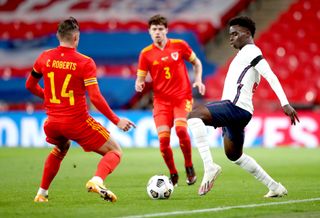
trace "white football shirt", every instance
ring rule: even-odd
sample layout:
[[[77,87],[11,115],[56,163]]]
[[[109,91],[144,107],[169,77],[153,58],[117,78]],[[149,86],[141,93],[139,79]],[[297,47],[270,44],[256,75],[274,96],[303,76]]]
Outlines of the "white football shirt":
[[[252,114],[254,109],[253,108],[252,98],[253,94],[261,79],[260,75],[262,75],[268,82],[280,101],[282,106],[288,104],[288,101],[279,81],[275,74],[274,74],[266,60],[263,58],[261,50],[257,46],[253,44],[247,44],[240,50],[232,61],[230,65],[225,79],[222,97],[222,100],[229,100],[242,109],[246,110]]]

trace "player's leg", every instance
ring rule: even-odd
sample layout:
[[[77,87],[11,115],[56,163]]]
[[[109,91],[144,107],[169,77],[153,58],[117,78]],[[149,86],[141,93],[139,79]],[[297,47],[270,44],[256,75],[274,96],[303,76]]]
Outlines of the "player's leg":
[[[192,158],[192,150],[190,137],[187,128],[187,122],[186,118],[192,107],[192,100],[190,99],[186,99],[184,100],[176,103],[173,110],[174,110],[174,121],[176,133],[179,139],[179,144],[184,157],[186,174],[187,177],[186,182],[189,186],[195,183],[197,178],[196,175],[193,165]]]
[[[122,154],[122,151],[119,144],[116,142],[110,137],[107,142],[106,142],[97,150],[95,152],[100,154],[103,156],[98,165],[95,175],[96,176],[100,177],[103,181],[107,178],[107,176],[113,172],[120,162]]]
[[[55,129],[55,125],[50,123],[46,122],[44,128],[47,138],[48,143],[55,145],[55,146],[48,156],[45,162],[42,177],[41,183],[36,196],[34,199],[35,202],[47,202],[48,200],[48,191],[51,184],[58,172],[62,161],[67,153],[70,146],[70,141],[65,138],[58,133]]]
[[[90,117],[87,121],[87,125],[83,125],[84,130],[82,134],[76,140],[82,147],[86,151],[93,151],[103,156],[102,157],[98,164],[97,169],[94,176],[87,182],[86,187],[89,192],[93,192],[98,194],[106,200],[108,201],[115,202],[117,199],[116,195],[106,188],[103,183],[107,176],[113,172],[120,162],[122,154],[122,151],[119,144],[112,139],[107,129],[104,128],[101,124]]]
[[[170,145],[170,128],[167,126],[161,125],[163,126],[157,126],[158,137],[159,141],[159,146],[161,154],[165,162],[165,163],[169,170],[170,175],[170,179],[175,187],[178,183],[179,176],[174,161],[173,153],[172,149]]]
[[[179,139],[179,145],[184,157],[184,164],[187,178],[186,179],[186,183],[189,185],[193,185],[196,181],[197,177],[193,166],[192,157],[192,153],[191,142],[190,137],[187,130],[187,123],[186,119],[178,118],[179,119],[175,119],[175,127],[176,133]]]
[[[173,114],[171,106],[171,104],[166,102],[161,101],[155,98],[154,103],[154,109],[153,114],[154,120],[157,130],[159,142],[159,146],[161,154],[170,173],[170,178],[172,182],[175,187],[178,183],[179,176],[174,161],[173,152],[170,143],[171,128],[173,125]]]
[[[189,113],[188,118],[188,126],[190,129],[195,143],[200,155],[203,162],[204,169],[204,173],[203,177],[198,193],[200,195],[204,195],[209,192],[212,188],[215,180],[221,172],[221,167],[213,162],[212,155],[210,149],[210,143],[208,139],[208,134],[206,125],[211,125],[212,127],[213,121],[211,114],[207,106],[200,105]]]
[[[268,187],[269,191],[264,197],[279,197],[283,196],[287,194],[287,190],[279,183],[273,180],[263,168],[251,157],[243,152],[244,134],[244,129],[230,128],[224,128],[224,144],[226,156],[234,163],[238,165],[245,170],[254,176],[257,180],[261,182]]]
[[[121,159],[122,153],[120,146],[110,137],[107,142],[106,142],[97,150],[95,152],[100,154],[103,156],[98,164],[97,169],[94,176],[87,182],[86,186],[89,192],[95,192],[100,194],[104,199],[108,201],[115,202],[117,199],[116,195],[105,187],[103,184],[108,175],[112,173],[114,170],[119,164]]]

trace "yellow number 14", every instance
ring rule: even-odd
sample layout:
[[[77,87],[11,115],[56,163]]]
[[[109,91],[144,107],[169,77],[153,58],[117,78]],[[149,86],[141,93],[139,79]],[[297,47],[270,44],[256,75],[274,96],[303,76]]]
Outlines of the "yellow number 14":
[[[69,90],[67,93],[66,91],[72,75],[71,74],[67,74],[62,86],[61,93],[61,97],[69,98],[69,101],[70,105],[74,105],[74,94],[73,90]],[[48,72],[48,76],[50,80],[50,84],[51,90],[52,98],[48,99],[50,100],[50,103],[60,104],[61,102],[61,100],[57,98],[56,93],[54,79],[54,72],[50,72],[49,74]]]

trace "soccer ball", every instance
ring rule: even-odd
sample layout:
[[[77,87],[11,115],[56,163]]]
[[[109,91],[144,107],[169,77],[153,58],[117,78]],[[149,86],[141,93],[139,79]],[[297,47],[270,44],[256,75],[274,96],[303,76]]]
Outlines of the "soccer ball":
[[[150,198],[153,199],[168,199],[172,193],[174,189],[173,185],[171,181],[167,176],[163,175],[155,175],[150,178],[147,185],[147,192]]]

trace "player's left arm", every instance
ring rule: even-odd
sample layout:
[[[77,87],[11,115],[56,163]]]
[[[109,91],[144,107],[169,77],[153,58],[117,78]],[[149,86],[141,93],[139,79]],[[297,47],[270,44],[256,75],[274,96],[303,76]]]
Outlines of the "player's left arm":
[[[192,85],[193,87],[197,87],[200,94],[203,95],[205,94],[205,86],[202,81],[202,74],[203,70],[201,61],[200,60],[196,55],[192,49],[188,44],[188,43],[183,40],[181,40],[181,44],[183,58],[188,61],[193,65],[193,70],[195,74],[195,76],[194,81]]]
[[[95,84],[86,86],[86,89],[88,92],[90,100],[97,109],[113,123],[117,126],[124,131],[130,130],[132,126],[133,127],[135,128],[135,124],[131,121],[125,118],[119,118],[113,111],[110,107],[108,103],[102,95],[99,88],[98,84],[97,83]]]
[[[37,72],[33,69],[29,76],[28,77],[26,81],[25,87],[33,94],[43,99],[44,99],[44,92],[43,88],[39,85],[39,82],[43,75]]]
[[[291,124],[295,125],[296,123],[296,119],[299,123],[299,119],[295,110],[289,103],[286,96],[284,91],[277,77],[272,70],[269,65],[267,61],[261,56],[259,58],[257,57],[258,62],[257,63],[253,63],[256,70],[266,79],[277,96],[281,103],[281,105],[285,114],[290,117],[291,121]]]
[[[119,118],[110,107],[108,103],[101,93],[96,76],[96,66],[94,62],[90,57],[88,60],[87,58],[87,63],[85,64],[85,68],[83,69],[84,75],[83,74],[85,88],[88,93],[90,100],[95,107],[105,116],[113,123],[119,128],[123,130],[123,131],[127,131],[131,129],[131,127],[135,127],[135,124],[129,120],[125,118]]]
[[[202,73],[203,67],[202,69],[202,64],[199,58],[198,58],[194,55],[194,59],[191,61],[190,62],[192,63],[195,76],[194,80],[193,87],[197,87],[200,94],[203,95],[205,94],[205,86],[202,81]],[[195,54],[193,52],[191,53]]]

